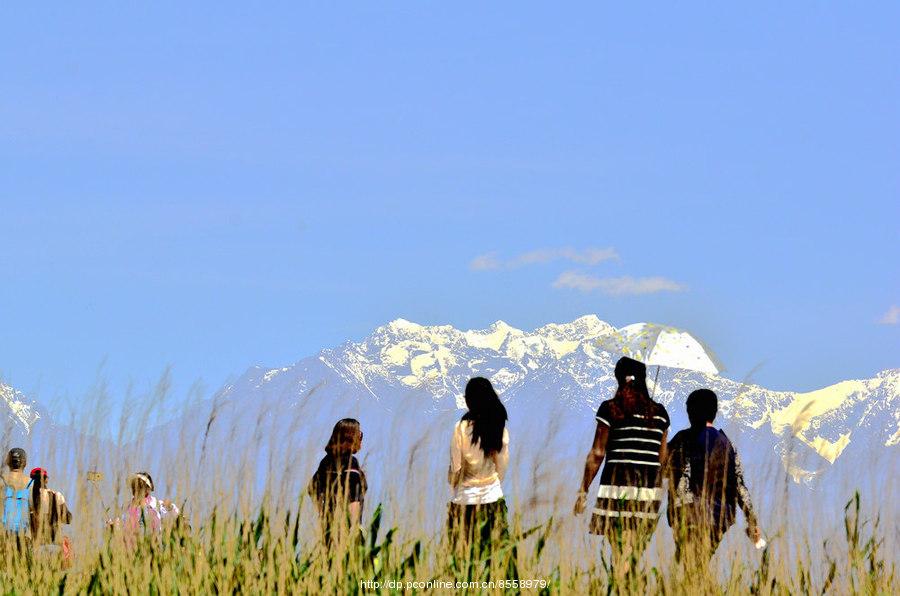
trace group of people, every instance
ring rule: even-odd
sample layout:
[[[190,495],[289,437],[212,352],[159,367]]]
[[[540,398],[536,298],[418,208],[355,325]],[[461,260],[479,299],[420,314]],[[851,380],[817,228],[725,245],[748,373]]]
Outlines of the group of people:
[[[664,406],[652,399],[647,388],[645,364],[627,357],[619,359],[614,371],[618,386],[613,398],[601,403],[596,415],[597,426],[574,506],[576,516],[586,510],[589,489],[602,465],[600,484],[590,522],[590,532],[607,537],[617,566],[640,557],[655,529],[664,495],[663,480],[668,480],[668,521],[674,532],[678,560],[688,551],[708,561],[736,517],[737,508],[744,510],[750,539],[760,544],[761,537],[737,453],[724,432],[712,426],[717,412],[717,397],[710,389],[697,389],[686,399],[690,426],[668,440],[670,418]],[[509,460],[510,440],[507,411],[488,379],[475,376],[465,387],[466,412],[453,427],[448,480],[452,494],[448,505],[447,530],[452,543],[490,549],[493,540],[509,537],[507,513],[502,484]],[[359,421],[348,417],[337,422],[326,445],[325,453],[306,489],[318,507],[325,546],[331,546],[338,534],[357,537],[367,488],[366,476],[355,455],[361,449],[363,436]],[[70,545],[59,529],[73,520],[62,493],[49,489],[47,470],[35,468],[25,475],[26,453],[19,447],[8,452],[2,482],[4,493],[2,519],[6,534],[15,536],[20,547],[27,542],[33,552],[61,552],[64,559],[70,556]],[[156,499],[152,477],[146,472],[136,472],[127,478],[132,497],[121,516],[109,521],[110,527],[135,532],[159,532],[166,521],[178,518],[180,511],[172,501]]]
[[[4,462],[6,469],[0,476],[2,491],[2,531],[16,549],[34,556],[56,557],[66,564],[71,563],[73,554],[71,541],[64,527],[72,523],[73,517],[62,492],[49,488],[49,474],[45,468],[36,467],[26,474],[27,454],[25,450],[17,447],[9,451]],[[125,506],[121,515],[106,522],[112,530],[122,530],[129,538],[139,533],[159,534],[165,522],[176,518],[180,513],[178,507],[171,501],[158,499],[153,495],[154,485],[151,475],[146,472],[137,472],[130,475],[127,480],[131,493],[131,498]]]
[[[625,357],[618,361],[614,371],[618,386],[613,398],[601,403],[596,414],[597,424],[592,446],[587,456],[574,510],[577,515],[586,509],[589,488],[605,459],[590,525],[590,532],[605,536],[611,545],[615,565],[625,565],[641,556],[654,533],[664,495],[663,480],[668,484],[667,519],[675,538],[677,560],[691,559],[692,564],[705,564],[715,552],[725,533],[735,522],[737,508],[741,509],[746,517],[748,537],[760,547],[764,544],[745,481],[741,461],[733,445],[723,431],[714,427],[718,406],[716,393],[708,389],[698,389],[688,396],[686,406],[690,426],[668,439],[670,419],[665,407],[650,397],[646,382],[646,366],[641,362]]]
[[[450,503],[447,523],[450,536],[455,542],[487,547],[494,538],[508,536],[507,512],[501,484],[509,462],[509,433],[506,427],[507,412],[489,380],[477,376],[467,383],[465,394],[467,412],[455,425],[452,438],[448,478],[453,494]],[[325,544],[330,546],[336,534],[359,536],[358,529],[367,487],[366,476],[355,456],[362,446],[363,433],[358,419],[346,418],[336,423],[325,448],[326,455],[322,458],[308,486],[308,492],[317,505]]]
[[[72,517],[62,493],[49,489],[49,474],[44,468],[36,467],[26,474],[27,454],[23,448],[13,448],[7,454],[5,461],[6,471],[0,476],[3,498],[2,523],[3,529],[8,536],[12,538],[17,548],[37,555],[58,554],[67,560],[71,555],[69,539],[61,534],[59,526],[71,523]]]
[[[686,399],[690,426],[668,439],[670,419],[665,407],[651,398],[647,385],[645,364],[623,356],[614,369],[618,387],[613,397],[601,403],[596,415],[597,426],[573,509],[576,516],[586,511],[589,489],[602,465],[600,483],[588,531],[605,536],[612,548],[614,566],[626,566],[641,556],[653,536],[668,483],[667,517],[676,541],[676,558],[681,562],[688,556],[702,565],[711,558],[727,530],[735,523],[737,508],[746,516],[748,536],[758,545],[764,544],[744,478],[740,459],[725,433],[713,426],[718,408],[716,393],[708,389],[697,389]],[[502,484],[509,460],[510,441],[507,412],[488,378],[474,377],[465,385],[466,412],[453,428],[448,476],[451,493],[447,523],[448,535],[453,542],[490,548],[491,540],[508,537],[507,511]],[[326,544],[330,544],[335,530],[353,530],[359,523],[366,491],[366,476],[355,456],[362,444],[362,433],[359,421],[347,417],[336,424],[308,490],[317,503]]]

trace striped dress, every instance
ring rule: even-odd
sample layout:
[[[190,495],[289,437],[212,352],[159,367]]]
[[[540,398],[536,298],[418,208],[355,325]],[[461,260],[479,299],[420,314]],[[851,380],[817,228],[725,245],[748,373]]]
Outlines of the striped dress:
[[[591,533],[605,534],[622,529],[638,529],[652,533],[658,520],[662,497],[659,455],[664,435],[670,424],[669,416],[661,404],[652,401],[652,407],[641,413],[621,412],[621,404],[614,404],[612,399],[600,404],[596,418],[599,423],[609,427],[605,464],[601,474],[600,486],[591,522]]]

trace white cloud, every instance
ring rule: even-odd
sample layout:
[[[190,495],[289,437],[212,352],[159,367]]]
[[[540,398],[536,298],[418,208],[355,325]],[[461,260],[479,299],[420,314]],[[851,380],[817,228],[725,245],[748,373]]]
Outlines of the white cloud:
[[[507,260],[500,260],[495,253],[489,253],[475,257],[470,263],[470,269],[477,270],[513,269],[536,264],[543,264],[563,260],[585,265],[595,265],[608,260],[614,260],[620,258],[617,252],[613,247],[603,248],[588,248],[580,250],[569,247],[562,248],[540,249],[523,253]]]
[[[892,305],[878,322],[884,325],[897,325],[900,321],[900,308],[896,305]]]
[[[565,288],[576,289],[585,292],[589,292],[599,288],[601,279],[595,276],[579,273],[572,271],[568,271],[560,274],[558,278],[551,284],[555,288]]]
[[[495,253],[489,253],[475,257],[470,263],[470,269],[478,271],[493,270],[500,268],[501,264],[497,258]]]
[[[551,285],[555,288],[567,288],[587,292],[598,290],[605,294],[614,296],[650,294],[662,292],[676,292],[683,291],[687,288],[682,284],[666,278],[657,276],[653,277],[635,278],[629,276],[610,278],[602,278],[587,274],[571,271],[562,273]]]

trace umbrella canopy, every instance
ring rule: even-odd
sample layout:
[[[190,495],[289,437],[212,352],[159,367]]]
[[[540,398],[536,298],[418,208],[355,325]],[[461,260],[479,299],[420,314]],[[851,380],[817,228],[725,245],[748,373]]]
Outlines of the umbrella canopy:
[[[627,326],[599,338],[596,345],[600,349],[614,354],[628,356],[649,365],[662,366],[693,370],[716,376],[723,370],[721,363],[708,348],[686,331],[668,326],[649,323],[640,323]]]

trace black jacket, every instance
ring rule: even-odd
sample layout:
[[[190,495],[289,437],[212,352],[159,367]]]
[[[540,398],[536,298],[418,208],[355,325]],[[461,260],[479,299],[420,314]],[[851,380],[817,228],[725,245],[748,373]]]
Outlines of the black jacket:
[[[756,518],[744,478],[741,462],[732,444],[723,431],[708,427],[697,429],[691,428],[680,431],[668,442],[668,457],[665,472],[669,480],[669,503],[667,514],[669,525],[674,528],[681,523],[692,524],[706,522],[724,532],[734,523],[738,506],[742,509],[750,526],[756,525]]]

